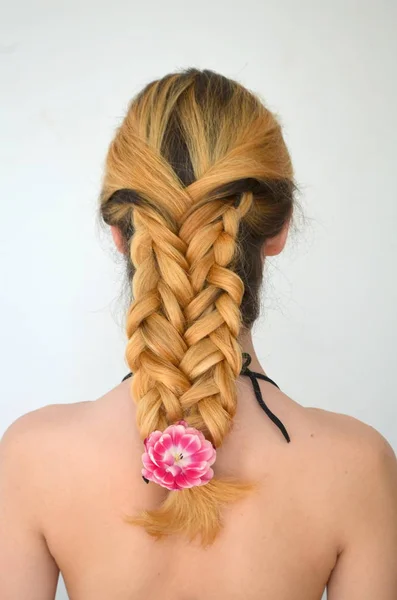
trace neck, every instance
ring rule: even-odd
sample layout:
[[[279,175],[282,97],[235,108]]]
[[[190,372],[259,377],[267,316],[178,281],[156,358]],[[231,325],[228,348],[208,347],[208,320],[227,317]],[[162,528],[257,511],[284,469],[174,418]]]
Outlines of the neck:
[[[251,357],[251,362],[249,368],[253,371],[265,374],[265,372],[260,363],[254,348],[251,330],[243,329],[240,334],[238,340],[241,346],[243,352],[248,353]]]

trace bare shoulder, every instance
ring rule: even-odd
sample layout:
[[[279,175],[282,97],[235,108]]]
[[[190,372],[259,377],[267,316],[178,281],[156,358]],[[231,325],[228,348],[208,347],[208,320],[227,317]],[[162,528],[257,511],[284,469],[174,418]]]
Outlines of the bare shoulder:
[[[328,491],[335,500],[335,505],[339,505],[344,515],[353,522],[358,514],[364,514],[366,509],[383,510],[389,509],[389,517],[397,524],[397,461],[393,448],[383,435],[374,428],[351,416],[310,408],[305,410],[315,446],[317,464],[323,466],[327,477]],[[357,511],[358,505],[362,511]]]
[[[40,515],[44,497],[48,500],[51,496],[48,492],[52,489],[48,479],[59,480],[55,475],[61,472],[58,461],[54,461],[54,457],[62,455],[61,447],[62,443],[59,433],[65,421],[69,421],[77,409],[62,405],[52,405],[33,411],[22,416],[9,426],[0,441],[0,512],[3,516],[13,514],[15,519],[20,521],[23,515],[26,519],[41,531],[42,524]]]
[[[334,412],[312,407],[306,407],[296,402],[287,395],[277,392],[277,396],[272,406],[278,414],[285,420],[289,427],[292,439],[303,451],[307,451],[313,454],[313,448],[316,455],[327,462],[335,460],[362,463],[366,460],[376,459],[382,457],[386,457],[393,462],[395,455],[392,447],[382,434],[373,427],[350,415]]]
[[[50,481],[57,482],[62,472],[61,464],[64,468],[69,452],[70,440],[77,438],[76,434],[79,430],[79,419],[86,411],[85,403],[49,405],[25,414],[12,423],[5,432],[0,442],[0,485],[6,485],[6,481],[12,481],[14,490],[21,489],[25,497],[29,497],[31,503],[39,505],[40,501],[37,497],[37,490],[43,490],[46,495],[51,488]]]
[[[384,531],[383,544],[390,543],[390,548],[397,549],[397,460],[392,447],[382,434],[374,428],[351,416],[314,408],[294,407],[294,418],[291,423],[296,425],[295,439],[291,436],[291,445],[296,442],[293,460],[297,464],[298,482],[305,481],[301,492],[310,498],[316,498],[315,507],[319,507],[320,517],[327,522],[339,552],[350,545],[353,540],[365,535],[366,531],[372,530]]]
[[[62,463],[91,446],[100,444],[103,439],[111,440],[112,434],[120,433],[119,426],[127,421],[126,417],[128,412],[132,415],[133,408],[127,401],[128,392],[125,385],[120,385],[96,400],[66,404],[54,404],[45,406],[27,413],[19,418],[8,427],[0,442],[0,461],[23,461],[25,466],[33,463],[42,465],[42,471],[52,463],[59,465],[58,459],[62,457]]]
[[[336,454],[339,454],[338,449],[348,458],[361,462],[364,457],[368,459],[372,458],[387,457],[391,460],[395,460],[395,455],[393,449],[390,444],[382,434],[373,427],[349,415],[328,411],[316,408],[304,408],[308,426],[312,428],[313,438],[316,434],[319,440],[327,447],[331,446]]]
[[[64,430],[70,429],[75,424],[79,422],[79,418],[86,412],[86,406],[91,403],[82,402],[71,404],[58,404],[48,405],[24,414],[13,422],[5,432],[1,440],[1,447],[3,452],[12,450],[16,452],[21,452],[27,449],[32,450],[39,451],[41,447],[49,438],[54,441],[59,439],[59,434]]]

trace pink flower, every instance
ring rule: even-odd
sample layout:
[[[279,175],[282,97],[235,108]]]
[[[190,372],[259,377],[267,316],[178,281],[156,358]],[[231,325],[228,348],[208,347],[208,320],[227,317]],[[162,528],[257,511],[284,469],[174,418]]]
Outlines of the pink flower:
[[[206,484],[214,475],[211,465],[216,461],[216,450],[200,431],[188,425],[184,420],[179,422],[166,428],[163,432],[157,430],[151,433],[144,441],[146,451],[142,456],[143,465],[142,474],[145,479],[152,481],[170,490],[178,490]]]

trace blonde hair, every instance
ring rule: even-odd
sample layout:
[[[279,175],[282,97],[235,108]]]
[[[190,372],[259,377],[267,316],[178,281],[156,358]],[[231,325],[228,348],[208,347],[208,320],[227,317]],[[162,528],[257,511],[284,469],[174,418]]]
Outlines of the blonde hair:
[[[279,233],[292,213],[294,185],[291,162],[277,119],[255,96],[237,83],[210,71],[191,69],[151,82],[133,101],[109,148],[101,198],[101,212],[106,223],[117,226],[122,233],[129,259],[133,298],[126,320],[127,338],[126,359],[133,374],[132,393],[137,405],[137,425],[143,440],[154,430],[161,430],[181,419],[198,429],[218,448],[230,430],[236,410],[236,380],[242,367],[242,354],[237,338],[242,327],[250,327],[258,312],[258,294],[262,270],[260,250],[265,239]],[[155,537],[183,533],[192,538],[200,534],[203,544],[212,543],[221,527],[221,507],[242,497],[253,487],[249,482],[214,479],[202,486],[170,492],[161,506],[131,519]]]

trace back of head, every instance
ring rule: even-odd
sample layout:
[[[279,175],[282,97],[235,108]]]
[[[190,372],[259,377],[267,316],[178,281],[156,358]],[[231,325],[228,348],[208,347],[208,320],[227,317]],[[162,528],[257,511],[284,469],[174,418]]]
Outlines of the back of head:
[[[262,272],[262,247],[266,240],[280,233],[292,214],[294,186],[291,161],[277,120],[254,95],[235,82],[213,72],[190,69],[150,83],[133,101],[109,149],[101,198],[101,210],[104,221],[121,230],[132,281],[133,300],[127,315],[127,361],[133,374],[132,389],[137,405],[137,424],[143,439],[158,443],[154,452],[166,451],[164,429],[181,422],[192,440],[194,431],[202,432],[195,439],[198,461],[189,472],[160,464],[165,455],[150,454],[154,470],[146,463],[143,474],[171,490],[161,507],[131,519],[156,537],[184,532],[191,538],[200,535],[204,544],[213,542],[221,526],[221,506],[238,499],[253,488],[249,483],[215,479],[209,462],[203,471],[204,444],[218,448],[231,428],[236,409],[236,380],[241,370],[242,356],[238,338],[242,328],[250,328],[258,314],[258,298]]]

